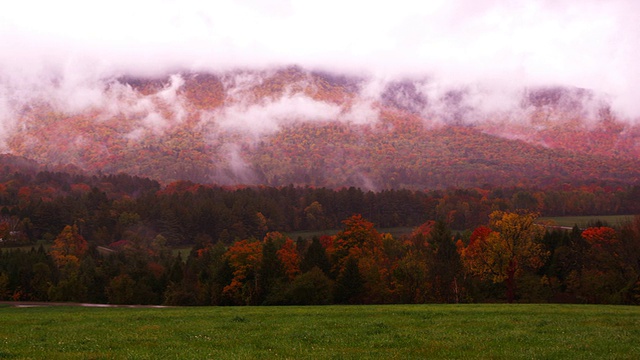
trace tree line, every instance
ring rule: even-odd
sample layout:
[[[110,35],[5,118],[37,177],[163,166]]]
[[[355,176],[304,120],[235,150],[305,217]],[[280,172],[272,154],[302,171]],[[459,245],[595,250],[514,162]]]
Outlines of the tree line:
[[[65,226],[48,249],[6,249],[0,252],[0,300],[63,301],[128,304],[205,305],[267,305],[350,304],[502,302],[554,302],[636,304],[640,303],[640,217],[615,228],[598,222],[583,230],[576,227],[570,230],[548,228],[539,222],[535,213],[493,211],[487,223],[467,232],[454,234],[445,221],[428,221],[415,228],[411,234],[395,238],[391,234],[378,232],[373,223],[356,214],[342,220],[342,229],[334,235],[294,240],[279,232],[267,232],[263,238],[238,239],[228,244],[201,236],[186,258],[174,253],[163,236],[131,238],[107,249],[86,241],[76,225]]]
[[[179,181],[164,186],[153,180],[121,174],[88,176],[77,172],[38,171],[25,165],[6,165],[0,179],[0,299],[194,305],[348,303],[397,303],[496,301],[546,301],[604,303],[636,303],[640,222],[634,221],[614,228],[603,224],[570,231],[541,227],[530,214],[553,215],[640,214],[640,187],[600,183],[539,189],[518,187],[500,188],[447,189],[428,191],[392,190],[373,192],[352,187],[339,189],[304,187],[226,187]],[[305,238],[286,235],[302,230],[323,232],[335,228],[334,235]],[[516,247],[511,233],[528,233],[528,245],[506,257]],[[396,237],[378,228],[413,227],[411,234]],[[176,255],[175,246],[193,247],[189,255]]]
[[[287,186],[277,187],[213,186],[181,181],[162,186],[156,181],[122,174],[89,176],[64,172],[6,172],[0,175],[0,246],[32,244],[42,240],[50,243],[67,225],[76,225],[80,234],[91,243],[103,246],[137,237],[147,238],[162,235],[171,246],[190,245],[203,236],[228,244],[237,239],[262,238],[269,231],[290,232],[339,229],[342,220],[354,214],[360,214],[380,228],[416,227],[428,220],[442,219],[454,230],[472,229],[484,223],[492,211],[530,210],[546,216],[566,215],[640,214],[640,186],[626,186],[603,183],[578,186],[565,185],[547,188],[491,187],[421,191],[400,190],[366,191],[352,187],[337,189]]]

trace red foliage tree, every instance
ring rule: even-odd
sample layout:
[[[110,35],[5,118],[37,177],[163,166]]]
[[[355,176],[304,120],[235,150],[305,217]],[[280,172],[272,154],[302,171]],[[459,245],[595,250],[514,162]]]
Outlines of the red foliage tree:
[[[288,237],[282,247],[277,251],[277,255],[283,266],[285,274],[291,282],[300,272],[300,258],[296,250],[296,246],[293,240]]]
[[[597,248],[601,248],[613,245],[619,242],[618,241],[616,230],[610,227],[603,226],[601,227],[592,227],[588,228],[583,231],[581,236],[592,246]]]

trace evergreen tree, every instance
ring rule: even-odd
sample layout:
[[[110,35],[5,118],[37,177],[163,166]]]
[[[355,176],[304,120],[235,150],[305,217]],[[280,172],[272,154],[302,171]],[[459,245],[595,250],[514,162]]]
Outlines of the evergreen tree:
[[[258,303],[264,302],[272,291],[277,290],[282,290],[280,283],[283,282],[284,272],[282,264],[277,255],[278,248],[274,241],[271,237],[267,236],[262,248],[262,259],[258,275]]]
[[[346,260],[345,264],[336,281],[334,292],[335,293],[334,298],[337,303],[346,304],[356,304],[361,303],[361,299],[364,291],[364,280],[360,272],[357,259],[350,255]]]
[[[429,236],[428,241],[431,247],[431,261],[430,282],[432,283],[434,294],[434,299],[438,302],[459,302],[459,280],[458,278],[461,273],[462,267],[460,256],[455,245],[451,231],[447,224],[443,221],[436,221]]]
[[[301,272],[307,272],[316,267],[317,267],[324,272],[324,274],[328,276],[330,273],[331,265],[325,249],[322,245],[318,237],[314,236],[310,245],[301,263]]]

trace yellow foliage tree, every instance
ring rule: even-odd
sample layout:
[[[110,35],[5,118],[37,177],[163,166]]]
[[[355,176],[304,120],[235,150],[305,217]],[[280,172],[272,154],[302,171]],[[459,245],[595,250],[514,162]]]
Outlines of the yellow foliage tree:
[[[515,295],[516,281],[525,269],[535,270],[540,268],[550,253],[545,250],[541,240],[544,234],[544,228],[536,223],[537,213],[517,213],[496,211],[491,214],[489,227],[480,227],[473,233],[468,246],[461,249],[461,256],[467,270],[473,274],[486,279],[490,279],[495,283],[505,282],[507,301],[513,302]]]

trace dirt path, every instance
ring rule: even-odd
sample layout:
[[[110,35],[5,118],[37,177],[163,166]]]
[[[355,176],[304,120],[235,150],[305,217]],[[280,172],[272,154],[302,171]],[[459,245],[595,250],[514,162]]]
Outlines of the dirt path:
[[[19,307],[23,308],[30,307],[40,307],[63,306],[84,307],[107,308],[168,308],[168,306],[154,305],[123,305],[101,304],[85,303],[45,302],[36,302],[20,301],[16,302],[10,301],[0,301],[0,305],[5,305],[13,307]]]

